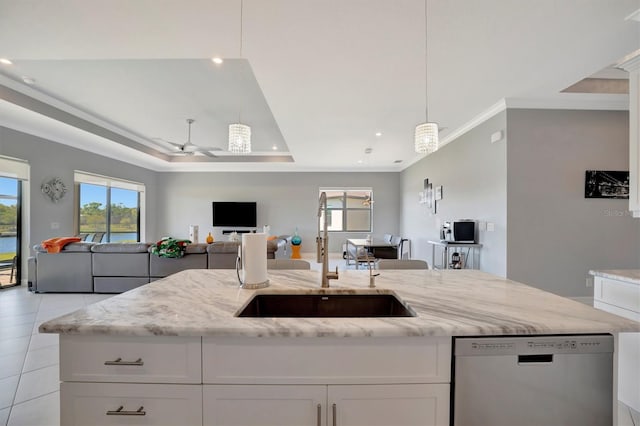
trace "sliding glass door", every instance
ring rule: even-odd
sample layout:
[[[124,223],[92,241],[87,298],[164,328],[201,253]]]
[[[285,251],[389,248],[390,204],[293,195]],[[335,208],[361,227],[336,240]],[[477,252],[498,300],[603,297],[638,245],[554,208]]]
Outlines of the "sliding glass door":
[[[0,177],[0,288],[4,288],[20,284],[21,277],[20,264],[21,209],[21,187],[20,180],[12,178]]]

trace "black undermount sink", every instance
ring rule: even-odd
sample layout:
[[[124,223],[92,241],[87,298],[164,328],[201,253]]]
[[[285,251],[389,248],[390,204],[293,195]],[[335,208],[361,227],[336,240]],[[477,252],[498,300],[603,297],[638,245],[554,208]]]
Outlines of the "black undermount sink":
[[[414,317],[415,313],[405,305],[393,294],[361,294],[355,293],[335,294],[319,293],[317,294],[256,294],[249,302],[236,316],[241,317],[305,317],[309,318],[328,317]]]

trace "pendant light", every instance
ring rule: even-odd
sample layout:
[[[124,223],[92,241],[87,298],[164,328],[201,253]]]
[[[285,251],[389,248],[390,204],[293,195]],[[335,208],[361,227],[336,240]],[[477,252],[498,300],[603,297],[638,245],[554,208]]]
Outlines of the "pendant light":
[[[246,154],[251,153],[251,130],[250,126],[241,123],[240,114],[239,115],[238,123],[229,124],[229,133],[228,150],[235,154]],[[240,58],[242,58],[243,37],[243,0],[240,0]]]
[[[428,48],[427,39],[428,41],[427,8],[427,0],[425,0],[424,12],[425,14],[425,122],[416,126],[415,130],[414,141],[416,153],[423,154],[430,154],[434,152],[438,149],[439,142],[438,137],[438,124],[434,122],[429,122],[428,115]]]

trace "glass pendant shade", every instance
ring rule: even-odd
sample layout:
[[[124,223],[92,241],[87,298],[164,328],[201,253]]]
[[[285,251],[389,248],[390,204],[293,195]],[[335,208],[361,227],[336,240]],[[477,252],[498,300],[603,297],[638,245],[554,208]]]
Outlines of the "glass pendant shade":
[[[228,150],[233,153],[238,154],[244,154],[251,153],[251,129],[249,126],[238,123],[229,125],[229,139]]]
[[[438,136],[438,127],[437,123],[427,122],[416,126],[415,131],[415,152],[421,154],[430,154],[436,151],[438,148],[439,141]]]

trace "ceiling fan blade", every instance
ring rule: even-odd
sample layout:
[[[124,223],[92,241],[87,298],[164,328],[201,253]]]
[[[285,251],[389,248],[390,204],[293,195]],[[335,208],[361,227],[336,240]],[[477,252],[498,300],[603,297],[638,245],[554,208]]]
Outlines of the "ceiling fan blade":
[[[218,156],[208,151],[199,151],[206,156],[213,158],[218,158]]]
[[[223,149],[219,147],[205,147],[197,146],[197,151],[203,152],[208,151],[223,151]]]

